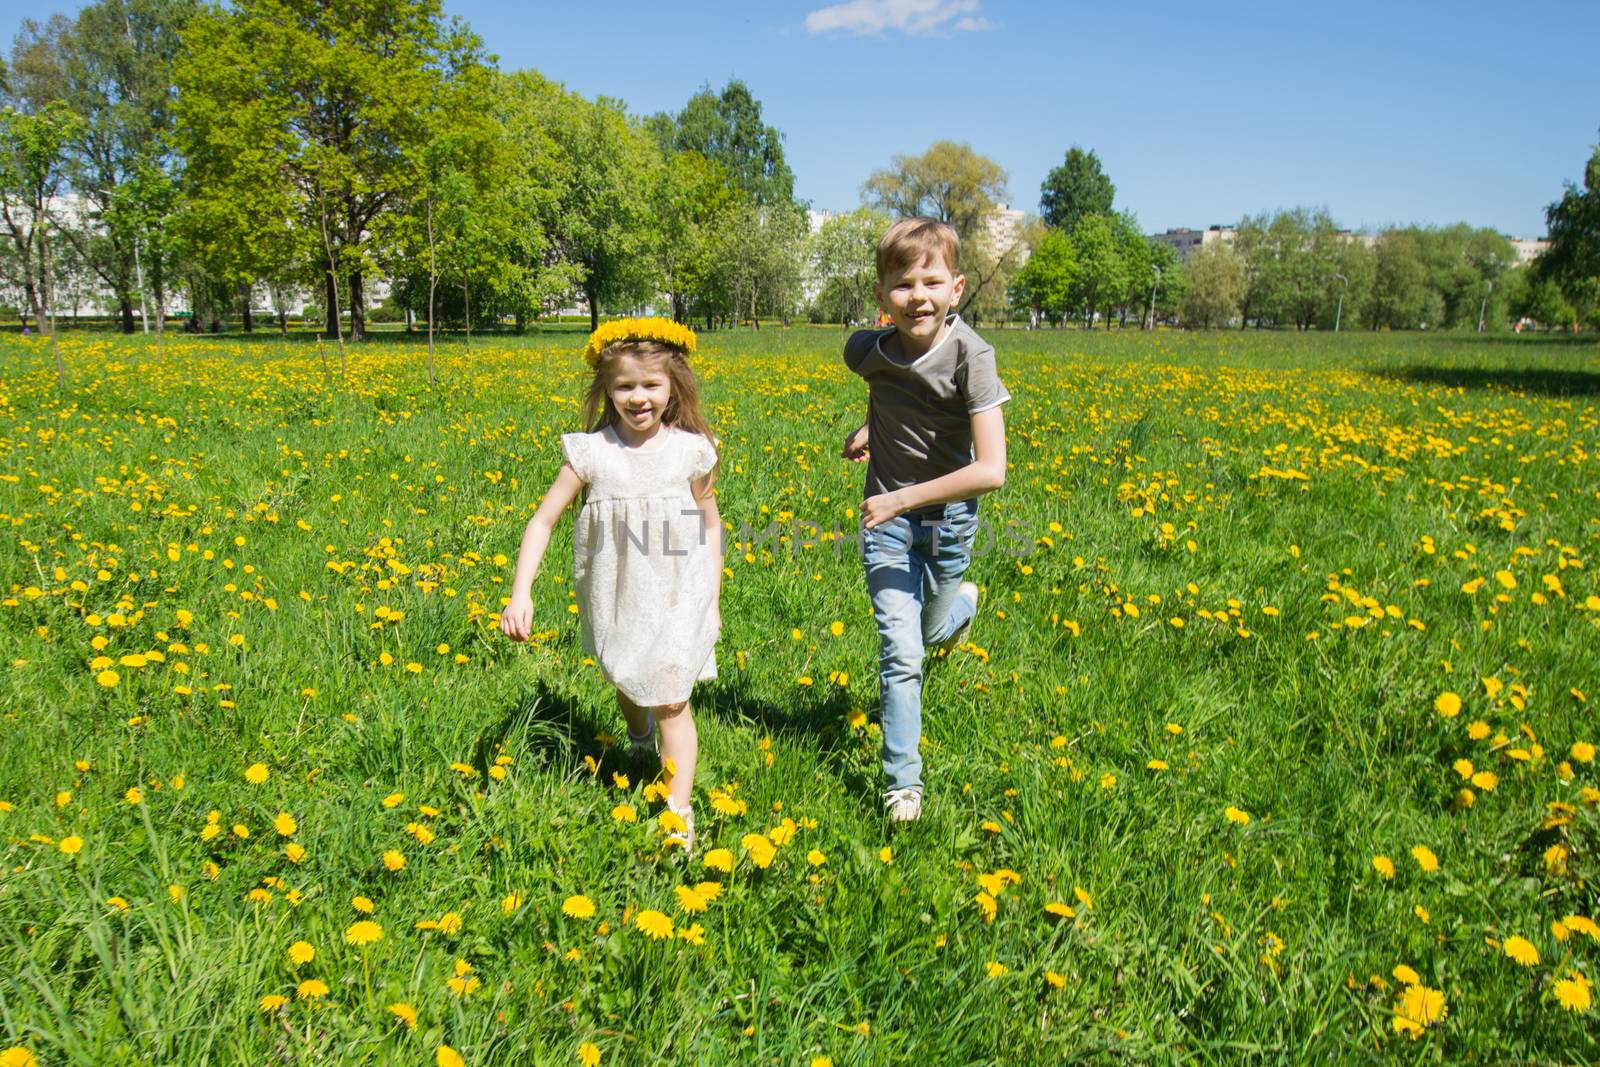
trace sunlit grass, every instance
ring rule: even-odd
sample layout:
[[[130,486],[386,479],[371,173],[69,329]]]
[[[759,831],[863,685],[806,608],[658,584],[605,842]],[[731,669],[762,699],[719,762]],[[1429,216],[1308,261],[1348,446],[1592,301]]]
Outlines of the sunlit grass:
[[[429,391],[420,346],[388,339],[352,349],[347,377],[307,339],[175,338],[164,362],[142,340],[69,334],[63,395],[42,342],[4,341],[0,404],[0,710],[0,1050],[27,1049],[43,1063],[432,1062],[443,1045],[475,1064],[574,1063],[590,1043],[606,1062],[1009,1063],[1053,1060],[1594,1060],[1599,1054],[1587,989],[1600,967],[1594,700],[1600,700],[1600,351],[1588,344],[1387,335],[997,333],[1012,467],[1005,488],[982,503],[995,546],[973,565],[985,596],[970,644],[928,670],[925,821],[891,837],[878,801],[875,634],[852,541],[862,470],[836,457],[866,398],[839,362],[837,329],[703,335],[697,363],[724,451],[719,496],[730,539],[719,679],[696,693],[702,745],[695,858],[662,851],[653,778],[623,761],[611,695],[577,646],[567,522],[535,587],[535,641],[513,647],[494,630],[521,529],[559,463],[558,435],[578,428],[581,332],[445,344]]]

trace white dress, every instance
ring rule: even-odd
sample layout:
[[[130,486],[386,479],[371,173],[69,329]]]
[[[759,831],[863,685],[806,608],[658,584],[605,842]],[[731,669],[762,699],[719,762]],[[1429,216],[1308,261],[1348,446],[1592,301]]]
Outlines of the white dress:
[[[578,598],[584,649],[597,660],[605,678],[637,706],[651,707],[687,701],[695,681],[716,678],[714,648],[721,622],[716,603],[719,564],[689,483],[709,473],[717,459],[711,443],[699,434],[664,426],[654,439],[640,448],[627,448],[610,426],[595,432],[562,435],[561,442],[566,460],[587,487],[587,496],[574,528],[574,585]]]

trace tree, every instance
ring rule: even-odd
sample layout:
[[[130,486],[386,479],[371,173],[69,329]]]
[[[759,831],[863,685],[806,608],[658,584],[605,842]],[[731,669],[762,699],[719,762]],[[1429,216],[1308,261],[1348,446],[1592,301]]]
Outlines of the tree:
[[[1538,273],[1567,287],[1591,286],[1600,281],[1600,146],[1596,146],[1586,164],[1582,187],[1568,182],[1561,198],[1547,207],[1546,216],[1550,246],[1537,261]]]
[[[549,192],[539,198],[537,222],[541,225],[554,259],[568,265],[571,282],[580,289],[590,308],[591,328],[597,328],[602,306],[642,300],[655,291],[659,279],[653,254],[657,241],[650,199],[661,163],[650,134],[631,125],[621,102],[602,97],[592,102],[530,71],[506,77],[501,88],[512,134],[519,142],[521,172]]]
[[[721,295],[730,323],[748,318],[758,330],[762,313],[786,317],[792,311],[798,291],[801,242],[805,234],[805,217],[791,207],[761,206],[747,199],[724,215],[712,249],[713,289]]]
[[[652,193],[657,257],[663,286],[675,321],[687,322],[693,306],[705,310],[715,303],[709,291],[713,284],[716,237],[729,223],[730,215],[750,198],[733,185],[720,165],[694,151],[672,152],[657,172],[658,179]]]
[[[1104,172],[1097,154],[1092,149],[1086,152],[1074,145],[1066,154],[1064,162],[1050,171],[1041,186],[1041,216],[1047,224],[1070,233],[1085,215],[1110,215],[1116,188]]]
[[[1391,229],[1381,234],[1375,247],[1374,296],[1366,315],[1372,328],[1411,329],[1427,322],[1430,308],[1429,289],[1420,233],[1414,229]]]
[[[1136,314],[1142,324],[1154,285],[1155,278],[1150,247],[1139,226],[1136,216],[1131,211],[1123,211],[1110,216],[1119,261],[1125,278],[1123,290],[1115,301],[1119,316],[1119,325],[1126,326],[1130,314]]]
[[[134,175],[153,162],[170,170],[173,162],[166,138],[171,126],[172,61],[179,49],[179,32],[198,5],[196,0],[100,0],[83,8],[73,21],[57,15],[43,27],[27,21],[17,41],[18,90],[38,106],[50,99],[63,99],[82,120],[67,162],[68,179],[87,204],[79,225],[64,231],[82,258],[114,296],[124,332],[133,332],[133,305],[148,303],[139,244],[132,217],[148,218],[148,206],[137,203],[129,187]]]
[[[7,107],[0,114],[0,212],[20,268],[20,279],[34,324],[41,329],[49,327],[59,386],[65,386],[64,368],[55,332],[51,253],[52,231],[58,228],[51,213],[62,183],[67,147],[80,130],[81,120],[60,100],[50,102],[34,114],[25,114]]]
[[[1183,269],[1187,284],[1187,292],[1182,300],[1181,313],[1185,326],[1204,329],[1226,327],[1239,312],[1246,291],[1247,281],[1243,260],[1231,247],[1219,240],[1201,246],[1192,252]]]
[[[1085,324],[1091,327],[1097,314],[1103,318],[1108,330],[1113,310],[1124,302],[1129,289],[1129,272],[1123,260],[1118,233],[1119,224],[1114,217],[1106,215],[1089,215],[1080,219],[1071,236],[1076,269],[1071,288],[1073,306],[1084,314]]]
[[[793,175],[784,158],[781,133],[763,122],[761,105],[745,83],[734,78],[716,95],[707,85],[694,95],[677,117],[671,145],[677,151],[696,152],[719,165],[728,174],[732,182],[761,207],[793,204]],[[645,122],[653,138],[660,141],[664,129],[659,117]]]
[[[998,206],[1006,197],[1007,174],[999,164],[975,152],[967,144],[940,140],[921,156],[896,155],[888,169],[874,171],[862,188],[863,200],[895,217],[924,216],[947,222],[956,229],[962,243],[962,270],[968,280],[961,307],[963,314],[1005,293],[1005,279],[1016,264],[1021,248],[1019,237],[992,226]]]
[[[973,151],[968,144],[941,140],[920,156],[895,155],[888,169],[874,171],[862,188],[863,199],[895,217],[925,216],[947,222],[955,228],[964,243],[975,240],[997,204],[1006,198],[1007,174],[999,164]]]
[[[1060,229],[1048,227],[1042,231],[1026,262],[1013,277],[1010,291],[1014,301],[1028,308],[1035,321],[1048,321],[1062,324],[1072,308],[1073,284],[1076,272],[1075,248],[1071,237]]]
[[[829,217],[817,232],[808,236],[805,252],[809,278],[816,293],[814,305],[822,317],[836,316],[842,326],[867,319],[873,306],[872,287],[876,279],[876,244],[889,222],[885,216],[872,208],[861,208],[853,213]]]
[[[412,161],[428,134],[424,120],[439,83],[482,61],[479,41],[457,21],[445,22],[438,0],[240,0],[230,9],[206,8],[187,24],[183,51],[174,66],[177,138],[188,161],[186,188],[197,224],[227,226],[225,238],[243,249],[223,262],[242,279],[284,249],[305,250],[282,234],[285,225],[314,238],[330,333],[342,339],[340,289],[347,287],[352,339],[364,334],[365,279],[376,267],[373,240],[387,213],[403,208],[415,184]],[[224,237],[208,233],[213,248]]]
[[[1147,244],[1150,266],[1155,275],[1153,306],[1150,310],[1149,328],[1154,329],[1158,321],[1170,319],[1178,314],[1188,293],[1188,278],[1176,251],[1172,246],[1163,242],[1150,240]]]

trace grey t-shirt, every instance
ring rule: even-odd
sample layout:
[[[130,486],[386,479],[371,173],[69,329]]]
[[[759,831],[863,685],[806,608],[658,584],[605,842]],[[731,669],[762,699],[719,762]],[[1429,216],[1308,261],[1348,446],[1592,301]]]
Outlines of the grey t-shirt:
[[[957,316],[951,316],[950,327],[943,341],[913,361],[892,359],[882,348],[894,329],[857,331],[847,340],[844,351],[845,365],[866,380],[869,390],[869,457],[865,495],[871,496],[924,482],[965,467],[973,461],[970,416],[1006,402],[1011,396],[997,375],[994,350]]]

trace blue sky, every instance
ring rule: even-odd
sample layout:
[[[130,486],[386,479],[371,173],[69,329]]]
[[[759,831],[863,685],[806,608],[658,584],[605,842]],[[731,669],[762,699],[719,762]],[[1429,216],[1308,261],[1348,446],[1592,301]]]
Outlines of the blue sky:
[[[762,101],[767,121],[781,130],[800,196],[823,208],[852,209],[864,179],[897,153],[919,153],[940,138],[965,141],[1007,169],[1012,205],[1036,212],[1040,182],[1072,144],[1096,149],[1117,187],[1117,207],[1135,210],[1146,230],[1231,223],[1243,214],[1299,205],[1326,207],[1341,224],[1359,229],[1408,222],[1486,224],[1518,237],[1543,234],[1543,209],[1581,169],[1600,132],[1600,79],[1592,47],[1600,35],[1600,3],[1529,0],[1521,4],[1350,0],[1333,7],[1272,2],[1103,4],[1017,0],[868,0],[744,3],[692,0],[538,5],[487,0],[444,0],[446,11],[469,22],[506,69],[532,67],[584,94],[620,97],[636,112],[675,111],[700,87],[742,78]],[[0,1],[0,27],[77,5]]]

